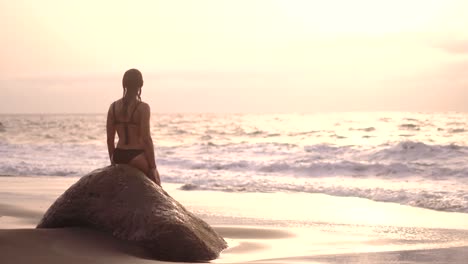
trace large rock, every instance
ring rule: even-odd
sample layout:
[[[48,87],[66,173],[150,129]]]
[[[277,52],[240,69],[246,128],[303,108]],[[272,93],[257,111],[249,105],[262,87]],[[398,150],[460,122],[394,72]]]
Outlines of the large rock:
[[[204,261],[217,258],[221,250],[227,247],[226,242],[205,222],[188,211],[179,203],[171,197],[160,187],[147,178],[142,172],[129,166],[123,165],[115,165],[96,170],[83,177],[56,200],[44,215],[37,228],[53,228],[77,226],[85,226],[104,231],[120,239],[133,242],[144,248],[154,259],[173,261]]]

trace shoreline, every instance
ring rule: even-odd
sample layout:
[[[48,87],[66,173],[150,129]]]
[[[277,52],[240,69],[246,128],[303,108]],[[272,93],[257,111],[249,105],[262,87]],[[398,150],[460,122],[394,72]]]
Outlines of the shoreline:
[[[465,263],[468,256],[468,214],[441,212],[395,204],[375,202],[360,198],[336,197],[319,194],[281,193],[233,193],[213,191],[179,191],[180,184],[162,184],[165,189],[188,209],[206,221],[225,238],[229,246],[214,263],[408,263]],[[0,177],[0,257],[8,263],[103,263],[127,264],[134,263],[164,263],[146,259],[143,254],[133,247],[99,232],[81,228],[45,229],[33,229],[45,211],[78,177]]]

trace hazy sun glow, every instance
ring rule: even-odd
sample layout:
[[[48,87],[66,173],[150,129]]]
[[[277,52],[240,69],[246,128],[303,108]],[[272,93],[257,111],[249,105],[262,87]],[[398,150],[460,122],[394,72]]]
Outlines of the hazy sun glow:
[[[430,98],[414,104],[424,106],[428,109],[447,109],[455,101],[467,94],[465,75],[458,74],[468,62],[468,31],[464,27],[468,22],[465,15],[468,4],[461,0],[440,1],[436,0],[327,0],[255,0],[225,1],[215,0],[185,1],[181,0],[165,1],[69,1],[53,0],[35,1],[31,0],[11,1],[0,0],[0,33],[9,40],[2,42],[0,52],[0,89],[8,89],[7,95],[20,99],[17,90],[22,84],[10,80],[37,78],[106,76],[110,79],[118,79],[123,71],[130,67],[138,67],[146,74],[159,76],[152,84],[160,89],[160,93],[152,95],[154,100],[161,95],[171,98],[200,86],[205,87],[197,94],[220,93],[221,99],[247,102],[246,97],[262,96],[266,90],[273,90],[273,96],[255,111],[273,111],[267,105],[279,105],[293,111],[307,111],[306,98],[331,98],[337,94],[347,96],[353,95],[361,103],[349,108],[374,109],[373,102],[362,99],[368,97],[396,98],[405,90],[414,96],[431,87],[429,93],[436,99],[443,89],[452,89],[455,96],[446,103],[437,102]],[[217,111],[218,105],[202,109],[185,109],[189,111]],[[192,80],[193,75],[175,77],[176,74],[202,73],[204,81],[199,76]],[[286,92],[291,96],[289,105],[279,100]],[[243,111],[244,103],[223,111]],[[11,112],[10,105],[1,107],[0,112]],[[395,104],[387,108],[394,110],[405,107]],[[217,73],[233,73],[220,79]],[[253,81],[250,74],[262,74]],[[97,105],[91,111],[102,111]],[[177,111],[178,107],[170,108],[166,111]],[[238,93],[231,92],[234,85]],[[170,78],[162,77],[171,72]],[[46,111],[61,111],[54,108]],[[333,110],[332,106],[323,110]]]
[[[420,30],[425,30],[429,26],[433,26],[443,13],[441,11],[449,5],[447,1],[429,0],[415,0],[411,1],[399,0],[388,1],[364,0],[344,1],[340,0],[322,1],[314,1],[300,0],[298,1],[278,1],[282,10],[288,15],[291,20],[301,23],[304,29],[308,29],[312,31],[316,30],[324,34],[356,34],[383,35],[389,33],[414,32]]]

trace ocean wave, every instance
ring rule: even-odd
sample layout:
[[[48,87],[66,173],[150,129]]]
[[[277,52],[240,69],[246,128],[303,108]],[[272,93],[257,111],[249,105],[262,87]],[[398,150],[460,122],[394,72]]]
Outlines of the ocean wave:
[[[270,132],[262,130],[257,129],[249,130],[237,127],[235,128],[228,128],[224,127],[217,129],[207,129],[203,131],[188,131],[184,129],[176,127],[173,127],[164,132],[169,136],[184,136],[188,135],[190,136],[197,135],[202,140],[206,140],[207,138],[224,137],[250,137],[254,138],[261,137],[274,137],[281,136],[281,134],[276,132]]]
[[[463,163],[468,157],[468,147],[456,144],[440,145],[431,145],[416,141],[405,141],[369,148],[351,145],[342,146],[322,143],[304,146],[290,143],[270,142],[260,142],[218,143],[214,140],[174,146],[157,147],[158,162],[165,166],[187,169],[200,170],[231,171],[257,172],[294,175],[304,177],[323,177],[339,175],[369,177],[403,177],[414,176],[440,178],[449,177],[468,177],[467,168]],[[0,174],[14,174],[55,175],[59,172],[64,175],[82,172],[82,169],[70,169],[66,167],[72,164],[86,169],[95,164],[104,164],[108,161],[105,145],[83,144],[41,144],[37,145],[15,144],[0,141],[0,154],[4,157],[0,166]],[[6,167],[7,164],[15,164],[24,160],[23,168]],[[37,164],[47,164],[58,168],[50,170]],[[75,159],[78,155],[80,160]]]
[[[39,176],[81,176],[95,168],[104,166],[109,163],[107,152],[103,145],[86,144],[86,145],[65,143],[49,144],[14,144],[6,142],[0,142],[0,153],[2,157],[0,164],[0,175],[11,175],[26,176],[30,175]]]
[[[345,139],[348,137],[344,136],[343,136],[335,134],[330,136],[333,138],[340,139]]]
[[[187,114],[173,115],[157,114],[152,121],[152,131],[155,140],[156,158],[163,181],[195,184],[186,188],[225,188],[231,191],[291,191],[318,192],[341,196],[353,196],[443,210],[466,211],[467,192],[463,190],[468,182],[468,143],[465,126],[467,118],[466,114],[389,113],[286,115],[195,115]],[[3,115],[1,121],[6,130],[0,134],[0,175],[22,175],[81,176],[95,169],[109,164],[105,138],[105,115]],[[397,190],[386,188],[391,181],[414,183],[431,183],[431,187],[411,190],[404,186]],[[357,187],[353,183],[362,181],[382,181],[381,188]],[[438,191],[441,182],[451,182],[456,188],[445,188],[447,194]],[[333,182],[330,185],[319,183],[323,181]],[[338,177],[350,179],[342,182]],[[438,194],[431,198],[430,193]],[[444,204],[444,196],[448,202]]]
[[[396,162],[392,163],[371,163],[348,161],[339,161],[333,162],[323,161],[319,158],[314,157],[314,159],[301,159],[294,161],[288,161],[282,160],[267,163],[242,160],[234,162],[227,161],[223,162],[212,160],[194,163],[189,161],[182,162],[178,164],[182,169],[215,171],[240,172],[250,173],[254,175],[258,173],[268,173],[274,175],[293,175],[297,177],[311,178],[322,177],[348,176],[355,177],[372,177],[391,178],[426,177],[434,180],[450,178],[468,178],[468,167],[454,168],[439,166],[433,163],[400,163]]]
[[[448,132],[451,133],[463,133],[467,131],[463,128],[455,128],[453,129],[449,129]]]
[[[345,146],[341,146],[326,144],[315,144],[317,145],[313,145],[305,146],[304,149],[305,152],[324,153],[336,153],[345,151],[350,147]]]
[[[204,135],[200,137],[201,138],[199,139],[204,141],[213,139],[214,138],[210,135]]]
[[[192,133],[183,129],[177,128],[172,128],[171,130],[171,134],[177,135],[181,135],[190,134]]]
[[[419,120],[414,118],[404,118],[403,120],[409,121],[412,122],[419,122]]]
[[[393,146],[377,151],[369,156],[370,159],[375,161],[378,160],[397,160],[409,162],[419,160],[427,159],[431,159],[446,160],[452,158],[468,157],[468,147],[464,146],[459,146],[455,144],[443,145],[429,145],[421,142],[411,141],[402,141]]]
[[[454,122],[449,122],[445,124],[448,126],[464,126],[467,124],[464,122],[452,121]]]
[[[231,192],[291,192],[320,193],[334,196],[345,197],[358,197],[380,202],[389,202],[441,211],[468,213],[468,193],[461,191],[456,192],[436,191],[432,191],[412,189],[392,189],[383,187],[354,187],[351,185],[346,185],[346,181],[354,181],[354,179],[342,179],[333,184],[322,184],[315,182],[312,184],[304,183],[300,185],[296,184],[281,183],[276,181],[270,181],[263,179],[259,181],[252,180],[248,182],[225,181],[219,182],[206,182],[202,181],[192,182],[188,182],[182,185],[181,189],[189,191],[194,190],[211,190]]]
[[[258,130],[256,130],[251,132],[245,133],[245,135],[254,136],[258,136],[268,134],[264,131]]]
[[[217,162],[207,161],[203,163],[199,162],[191,165],[189,169],[198,170],[202,169],[217,170],[234,170],[243,169],[251,167],[251,164],[247,161],[243,161],[229,162],[223,163]]]
[[[81,167],[77,168],[72,168],[68,169],[58,166],[46,166],[39,164],[30,164],[23,162],[16,165],[10,164],[4,164],[0,165],[0,175],[7,176],[19,176],[17,175],[24,176],[80,176],[84,175],[87,171],[83,171]]]
[[[359,131],[368,132],[372,132],[376,130],[376,128],[374,127],[369,127],[365,128],[351,128],[348,130],[353,131]]]
[[[316,130],[312,130],[312,131],[296,132],[289,133],[288,136],[294,137],[295,136],[304,136],[314,134],[321,132],[322,131]]]
[[[187,159],[179,156],[172,158],[171,166],[175,166],[183,169],[249,172],[253,174],[257,172],[298,176],[303,177],[324,177],[340,175],[345,176],[368,177],[427,177],[438,179],[452,177],[459,178],[468,177],[468,166],[464,166],[462,161],[468,159],[468,147],[454,144],[444,145],[430,145],[415,141],[404,141],[393,144],[385,145],[378,148],[365,149],[358,146],[341,146],[329,144],[318,144],[306,146],[301,149],[299,145],[284,143],[260,143],[252,144],[242,143],[219,145],[209,142],[200,145],[202,159]],[[258,159],[253,157],[264,157]]]
[[[401,124],[399,127],[400,129],[405,130],[418,131],[420,130],[420,126],[419,126],[415,124],[409,123],[405,123],[407,124]]]

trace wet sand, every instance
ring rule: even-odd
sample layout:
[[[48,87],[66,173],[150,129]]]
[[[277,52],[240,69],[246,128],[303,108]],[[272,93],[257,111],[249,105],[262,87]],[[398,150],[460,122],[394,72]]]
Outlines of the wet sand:
[[[176,199],[215,228],[228,242],[229,246],[214,263],[468,263],[468,214],[440,212],[388,203],[379,203],[357,198],[335,197],[318,194],[280,193],[231,193],[207,191],[181,191],[178,185],[164,183],[164,188]],[[69,264],[80,263],[164,263],[146,258],[145,253],[132,245],[100,232],[84,228],[34,229],[41,216],[54,200],[78,178],[56,177],[0,177],[0,262],[5,264],[16,263],[65,263]]]

